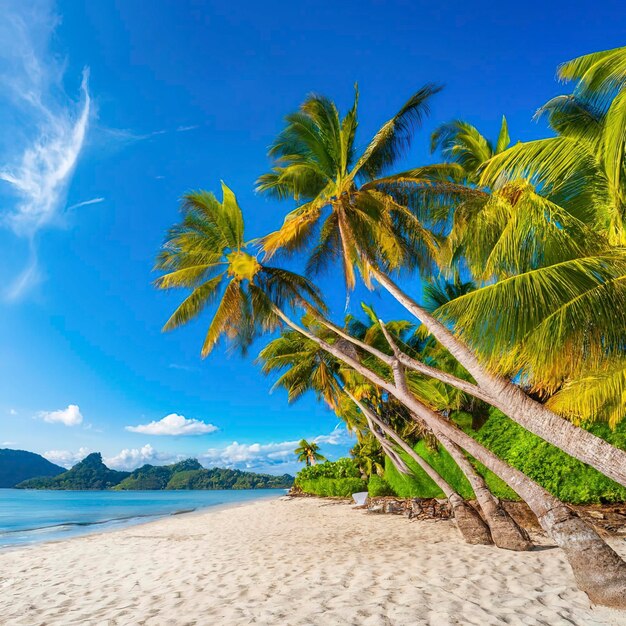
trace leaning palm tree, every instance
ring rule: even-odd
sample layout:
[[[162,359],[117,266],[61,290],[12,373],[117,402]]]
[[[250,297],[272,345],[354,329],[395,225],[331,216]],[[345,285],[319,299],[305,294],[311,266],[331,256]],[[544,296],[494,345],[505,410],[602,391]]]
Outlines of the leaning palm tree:
[[[486,448],[416,398],[405,385],[402,368],[395,348],[392,360],[381,352],[380,359],[393,370],[393,382],[365,366],[338,342],[331,344],[299,325],[288,315],[290,308],[301,306],[310,309],[316,304],[318,317],[323,304],[314,286],[305,279],[292,273],[262,265],[244,243],[242,214],[232,193],[224,187],[224,200],[220,202],[205,192],[188,195],[184,201],[182,223],[171,230],[156,265],[166,273],[157,280],[157,286],[164,288],[179,286],[191,289],[191,293],[178,308],[165,329],[182,324],[201,314],[223,294],[209,324],[209,341],[205,340],[203,350],[205,354],[213,348],[221,335],[225,335],[234,345],[246,349],[256,332],[271,329],[280,320],[403,404],[429,427],[465,450],[506,482],[529,504],[545,530],[565,552],[580,586],[593,601],[623,608],[626,597],[626,565],[600,537],[570,509],[521,472],[511,467]],[[234,321],[225,320],[223,309],[231,300],[226,296],[227,290],[236,288],[238,295],[227,307]],[[368,345],[353,339],[353,346]]]
[[[317,461],[324,461],[328,459],[318,452],[319,448],[318,444],[314,442],[309,442],[303,438],[294,452],[299,462],[305,462],[307,467],[310,466],[315,465]]]
[[[294,198],[299,204],[290,212],[279,230],[264,237],[262,243],[268,257],[280,250],[291,252],[313,247],[308,262],[308,271],[319,271],[336,258],[341,259],[347,288],[354,286],[357,267],[368,286],[373,278],[426,327],[475,379],[477,397],[498,408],[525,428],[611,478],[626,486],[626,452],[564,419],[536,400],[509,379],[494,371],[482,361],[476,348],[457,335],[442,321],[402,290],[389,273],[399,268],[418,266],[428,272],[431,259],[437,250],[437,238],[424,225],[416,212],[406,208],[413,190],[431,186],[436,182],[445,189],[463,187],[449,182],[463,169],[458,163],[424,167],[392,175],[384,175],[410,143],[412,131],[426,113],[429,99],[438,89],[428,85],[415,94],[377,133],[359,157],[356,153],[357,99],[343,119],[330,99],[319,96],[310,96],[297,112],[286,117],[287,125],[269,150],[275,164],[273,170],[259,179],[258,189],[280,198]],[[589,282],[602,280],[602,268],[579,268]],[[563,237],[558,227],[551,230],[555,241]],[[544,219],[545,211],[533,211],[534,220]],[[482,203],[489,193],[476,191]],[[568,217],[561,211],[558,217],[564,221]],[[430,374],[443,378],[434,368]]]
[[[360,414],[367,430],[376,440],[399,473],[410,474],[410,470],[398,452],[398,447],[408,454],[442,491],[448,500],[455,517],[455,522],[460,533],[468,543],[488,545],[492,543],[490,530],[475,509],[464,500],[443,477],[407,444],[390,423],[385,422],[371,409],[367,408],[352,394],[363,395],[367,389],[371,396],[372,384],[363,384],[363,379],[341,364],[337,358],[333,358],[314,341],[289,329],[268,343],[258,356],[265,374],[279,374],[274,386],[287,389],[289,401],[294,401],[308,390],[314,391],[319,399],[323,399],[347,425],[355,429]],[[370,455],[366,455],[366,462],[360,461],[370,475],[376,469]],[[328,329],[315,323],[313,327],[316,336],[329,337]],[[364,449],[362,442],[357,450]],[[359,424],[358,430],[364,428]],[[305,318],[305,322],[313,320]]]
[[[440,433],[434,432],[434,436],[451,456],[467,479],[473,490],[482,513],[490,529],[494,541],[499,547],[516,550],[526,550],[532,546],[528,538],[490,491],[485,481],[475,469],[459,447]],[[387,349],[393,345],[395,349],[401,343],[414,355],[419,354],[424,360],[441,367],[438,360],[447,356],[443,350],[426,342],[420,345],[412,340],[412,346],[407,343],[407,333],[414,327],[410,324],[393,323],[382,324],[371,307],[363,307],[369,322],[359,324],[351,319],[351,332],[364,342],[381,347],[380,340],[384,342]],[[447,413],[451,410],[465,408],[462,403],[467,400],[465,393],[448,393],[447,386],[415,373],[407,372],[406,379],[407,386],[413,395],[430,408]],[[412,419],[422,423],[417,416],[411,415]],[[362,411],[367,412],[367,408],[359,405]],[[443,369],[446,369],[447,363],[443,363]],[[407,451],[401,442],[397,443]],[[407,452],[414,458],[415,453]]]

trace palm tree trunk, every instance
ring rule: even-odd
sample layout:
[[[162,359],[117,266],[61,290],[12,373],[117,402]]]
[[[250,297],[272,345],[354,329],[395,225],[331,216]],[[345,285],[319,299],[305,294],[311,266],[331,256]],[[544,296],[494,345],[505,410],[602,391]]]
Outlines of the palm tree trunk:
[[[474,508],[461,497],[443,477],[418,454],[392,429],[381,420],[346,389],[343,390],[360,409],[366,417],[399,445],[418,465],[424,471],[446,496],[452,509],[457,528],[467,543],[475,545],[489,545],[493,543],[490,531],[488,527]]]
[[[274,311],[288,326],[313,341],[323,349],[362,375],[371,382],[392,395],[420,418],[434,431],[438,431],[465,450],[508,484],[529,506],[548,535],[563,549],[571,566],[579,588],[585,592],[594,603],[626,610],[626,564],[613,549],[604,542],[593,528],[582,520],[568,507],[520,471],[510,466],[481,444],[420,402],[409,392],[398,388],[380,377],[359,362],[298,325],[275,306]],[[396,361],[396,369],[402,366]]]
[[[531,398],[521,389],[506,378],[491,373],[480,363],[472,350],[443,324],[401,290],[388,276],[376,269],[372,269],[373,274],[381,285],[401,304],[420,321],[427,329],[457,360],[473,377],[482,391],[487,394],[488,402],[528,430],[577,459],[593,467],[606,476],[626,487],[626,452],[615,447],[604,440],[562,418]]]
[[[479,505],[484,515],[491,532],[495,545],[501,548],[518,551],[530,550],[533,546],[526,532],[517,524],[491,492],[482,476],[479,475],[461,449],[446,437],[440,433],[435,432],[435,435],[457,464],[468,480],[474,492]]]
[[[522,551],[528,550],[533,547],[526,532],[522,529],[518,525],[489,490],[484,479],[476,471],[461,449],[438,430],[434,430],[434,434],[451,456],[468,480],[473,490],[481,510],[489,526],[494,543],[501,548]],[[404,366],[399,361],[392,364],[396,386],[404,392],[409,393]],[[379,319],[380,328],[392,350],[395,357],[399,357],[402,353],[389,333],[384,323]],[[412,418],[419,421],[413,413]]]

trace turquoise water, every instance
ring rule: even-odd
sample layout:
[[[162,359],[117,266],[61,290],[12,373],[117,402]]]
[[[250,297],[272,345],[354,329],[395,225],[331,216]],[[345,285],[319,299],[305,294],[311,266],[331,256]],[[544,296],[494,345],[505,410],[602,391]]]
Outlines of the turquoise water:
[[[59,491],[0,489],[0,548],[60,539],[117,528],[153,520],[165,516],[216,506],[243,503],[258,499],[275,498],[285,494],[284,489],[194,491]]]

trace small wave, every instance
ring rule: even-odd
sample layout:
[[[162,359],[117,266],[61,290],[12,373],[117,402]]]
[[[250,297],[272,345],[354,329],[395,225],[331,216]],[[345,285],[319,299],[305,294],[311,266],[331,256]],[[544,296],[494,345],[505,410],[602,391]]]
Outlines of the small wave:
[[[177,510],[170,513],[170,515],[178,515],[193,512],[197,510],[195,507],[194,508]]]
[[[85,527],[108,524],[112,523],[129,521],[135,519],[159,517],[165,513],[153,513],[151,514],[137,514],[126,516],[110,518],[101,520],[87,521],[72,521],[42,526],[22,528],[0,531],[0,537],[20,533],[28,533],[49,532],[57,530],[69,530],[73,528]],[[180,511],[180,513],[188,511]]]

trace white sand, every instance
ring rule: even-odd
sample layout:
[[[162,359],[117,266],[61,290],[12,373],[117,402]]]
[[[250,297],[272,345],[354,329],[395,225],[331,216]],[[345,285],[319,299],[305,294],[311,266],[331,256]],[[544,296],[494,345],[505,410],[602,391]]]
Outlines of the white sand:
[[[577,590],[569,567],[559,549],[544,549],[525,554],[463,544],[450,522],[411,521],[399,516],[371,514],[342,505],[314,499],[264,501],[229,509],[173,517],[132,528],[0,553],[0,624],[5,625],[169,625],[196,624],[204,626],[237,624],[308,625],[481,625],[502,624],[590,626],[626,623],[626,615],[605,609],[591,609],[585,595]],[[622,540],[613,543],[625,555],[626,543]]]

